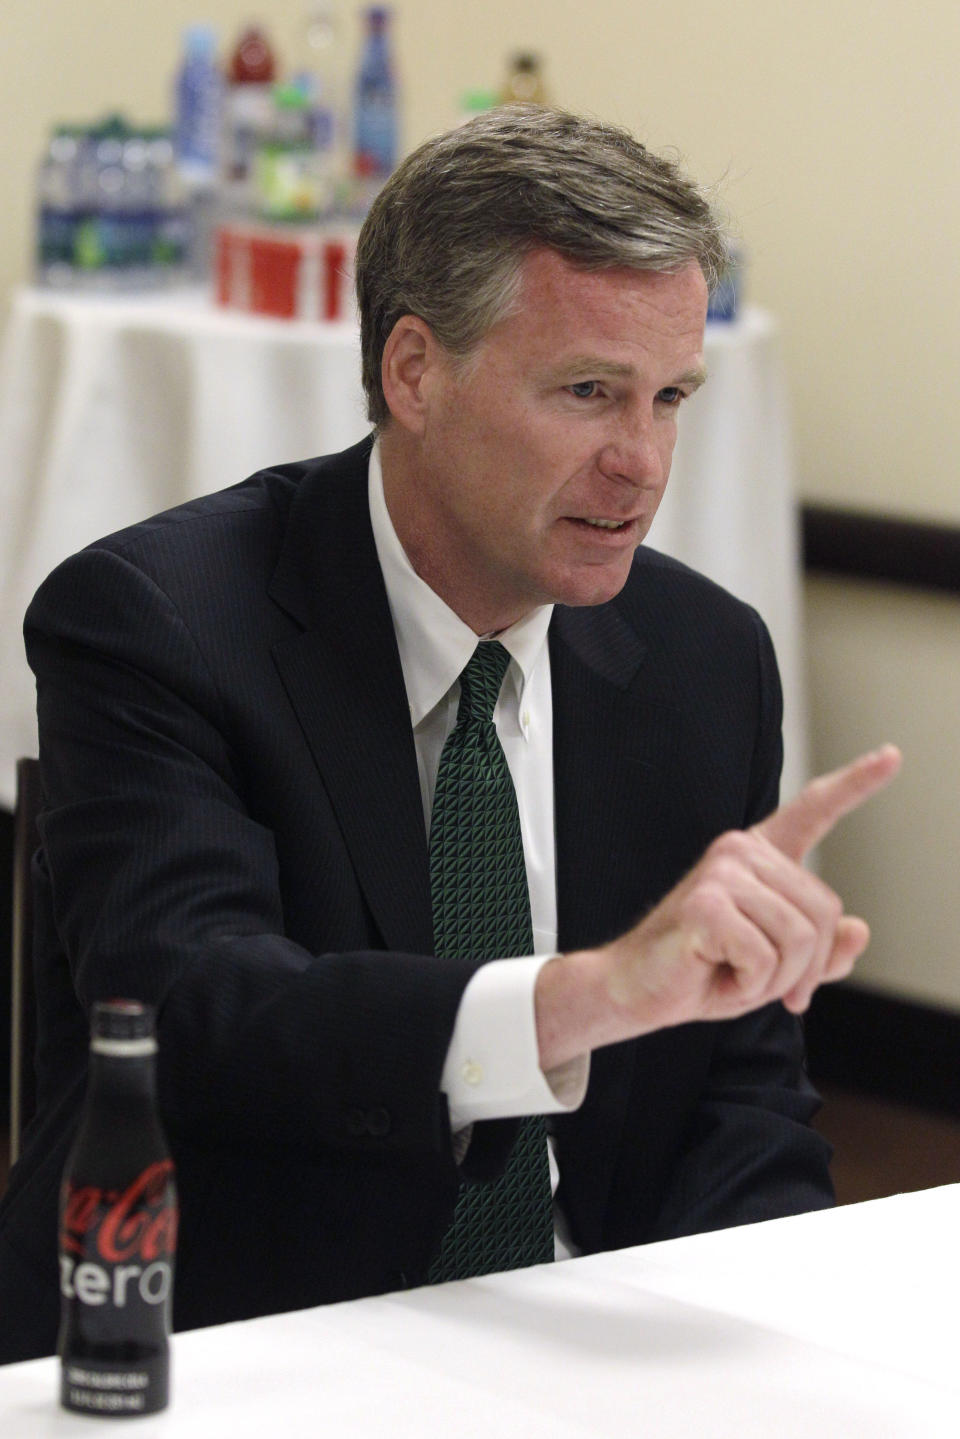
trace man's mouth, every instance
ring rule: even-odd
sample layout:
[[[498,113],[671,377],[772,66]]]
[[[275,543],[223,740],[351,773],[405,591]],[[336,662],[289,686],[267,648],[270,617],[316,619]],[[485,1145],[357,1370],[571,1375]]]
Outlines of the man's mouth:
[[[584,517],[583,522],[594,527],[609,530],[617,530],[622,528],[630,522],[626,520],[620,520]]]

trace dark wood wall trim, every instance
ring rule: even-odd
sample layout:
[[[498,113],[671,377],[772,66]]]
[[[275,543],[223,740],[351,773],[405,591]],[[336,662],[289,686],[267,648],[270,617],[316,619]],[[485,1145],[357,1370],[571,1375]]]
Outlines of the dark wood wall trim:
[[[817,505],[804,505],[801,509],[801,529],[804,567],[808,572],[877,580],[924,589],[960,594],[960,527],[915,521]]]
[[[893,997],[853,983],[827,984],[817,991],[805,1021],[809,1071],[814,1083],[830,1084],[929,1110],[960,1116],[960,1013]]]

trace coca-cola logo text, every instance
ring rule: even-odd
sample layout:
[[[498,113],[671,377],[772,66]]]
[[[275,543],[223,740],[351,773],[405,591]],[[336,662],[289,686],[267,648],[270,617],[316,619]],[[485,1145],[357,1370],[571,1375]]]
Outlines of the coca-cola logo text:
[[[136,1258],[148,1265],[163,1255],[174,1255],[178,1215],[176,1205],[170,1202],[173,1163],[169,1158],[150,1164],[124,1191],[108,1191],[96,1186],[76,1186],[67,1181],[63,1198],[60,1243],[61,1251],[113,1264]]]
[[[119,1264],[108,1268],[90,1261],[78,1261],[63,1252],[60,1256],[60,1291],[66,1299],[77,1299],[85,1305],[109,1304],[118,1309],[124,1309],[131,1295],[138,1295],[145,1304],[158,1305],[165,1302],[172,1290],[173,1276],[172,1266],[168,1261],[158,1260],[144,1268],[138,1264]]]

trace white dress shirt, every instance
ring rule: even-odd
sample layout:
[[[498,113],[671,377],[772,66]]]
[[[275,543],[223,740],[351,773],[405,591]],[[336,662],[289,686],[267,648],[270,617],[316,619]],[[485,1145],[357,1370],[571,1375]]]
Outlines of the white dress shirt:
[[[455,1133],[478,1120],[560,1112],[578,1107],[586,1091],[590,1057],[581,1057],[545,1075],[539,1065],[534,1008],[534,985],[541,965],[556,953],[557,936],[552,755],[552,700],[547,632],[553,606],[541,606],[496,636],[511,657],[493,718],[516,789],[533,924],[535,956],[491,961],[477,970],[463,993],[441,1080]],[[379,445],[374,444],[369,467],[369,503],[373,532],[398,644],[415,743],[425,823],[428,835],[434,788],[443,744],[455,725],[459,700],[459,676],[473,654],[479,638],[415,572],[396,535],[384,497]],[[551,1176],[556,1190],[556,1158],[550,1141]],[[562,1238],[558,1240],[558,1258],[571,1250]]]

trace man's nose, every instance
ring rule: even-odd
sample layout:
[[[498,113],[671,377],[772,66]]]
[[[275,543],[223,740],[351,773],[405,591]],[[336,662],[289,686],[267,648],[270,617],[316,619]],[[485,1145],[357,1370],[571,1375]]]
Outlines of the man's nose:
[[[633,485],[646,487],[660,483],[665,479],[663,455],[657,441],[653,416],[634,413],[624,416],[615,434],[609,436],[600,453],[598,463],[602,473],[610,478]]]

